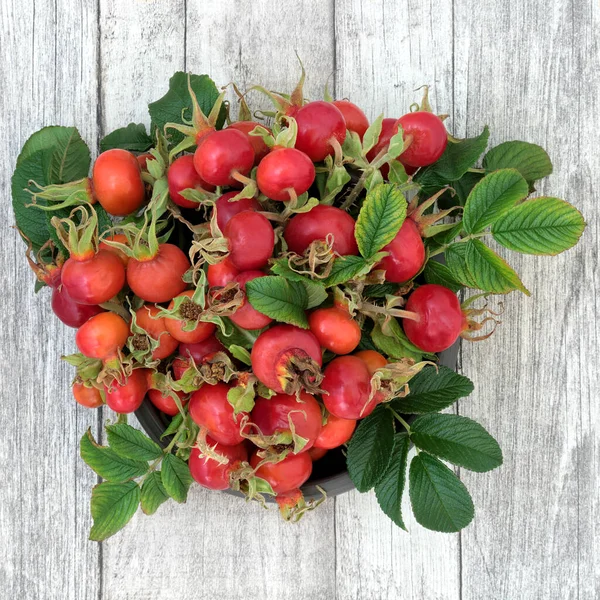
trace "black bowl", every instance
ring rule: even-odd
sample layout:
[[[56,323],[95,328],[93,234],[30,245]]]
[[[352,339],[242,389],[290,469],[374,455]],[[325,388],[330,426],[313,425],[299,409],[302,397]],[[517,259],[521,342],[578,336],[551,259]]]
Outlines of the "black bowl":
[[[335,496],[347,492],[355,487],[347,473],[346,460],[341,448],[326,452],[325,456],[314,464],[311,477],[302,488],[305,498],[317,498],[322,495],[318,488],[322,488],[328,496]],[[166,429],[172,418],[159,411],[147,397],[143,404],[135,413],[137,418],[149,437],[163,447],[169,444],[170,438],[161,439],[161,436]],[[459,342],[440,354],[439,359],[440,364],[456,370]],[[409,423],[414,419],[415,415],[409,415],[405,417]],[[228,491],[237,495],[239,493]]]

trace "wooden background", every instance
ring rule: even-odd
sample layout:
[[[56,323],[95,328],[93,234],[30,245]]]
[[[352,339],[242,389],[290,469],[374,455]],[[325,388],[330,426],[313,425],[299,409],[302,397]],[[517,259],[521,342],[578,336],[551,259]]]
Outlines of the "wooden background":
[[[600,596],[600,483],[599,335],[598,202],[600,163],[598,124],[600,90],[599,7],[597,0],[297,0],[290,2],[263,0],[0,0],[0,138],[8,154],[0,165],[0,181],[6,216],[0,249],[0,390],[0,597],[24,600],[138,600],[168,598],[294,600],[313,599],[594,599]],[[410,533],[401,532],[380,512],[373,494],[350,493],[331,500],[296,526],[281,522],[276,514],[227,496],[194,488],[186,506],[164,505],[152,519],[138,514],[124,532],[103,544],[88,542],[90,489],[97,479],[78,458],[78,440],[90,423],[96,432],[104,417],[75,405],[68,390],[72,372],[58,357],[74,350],[74,334],[51,316],[47,290],[33,297],[33,278],[24,261],[24,246],[10,226],[10,176],[21,145],[34,130],[49,124],[76,125],[95,152],[99,138],[114,127],[147,120],[146,103],[164,94],[169,76],[178,69],[210,74],[221,86],[234,79],[243,87],[257,83],[288,91],[299,76],[294,48],[308,69],[307,95],[319,98],[327,79],[336,97],[350,97],[370,115],[400,116],[420,95],[416,87],[430,83],[435,108],[451,115],[447,125],[456,136],[476,134],[489,123],[494,143],[519,138],[547,147],[556,169],[539,190],[567,198],[583,211],[589,224],[579,247],[556,258],[509,257],[534,297],[511,295],[505,301],[505,322],[490,341],[462,347],[461,370],[475,381],[476,393],[460,403],[459,412],[482,422],[502,443],[506,465],[486,475],[460,473],[475,499],[476,520],[459,535],[427,533],[408,518]]]

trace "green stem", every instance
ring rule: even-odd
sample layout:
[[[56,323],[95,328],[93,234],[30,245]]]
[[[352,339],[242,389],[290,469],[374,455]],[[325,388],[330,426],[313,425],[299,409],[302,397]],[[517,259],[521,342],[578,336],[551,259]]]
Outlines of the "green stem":
[[[341,206],[341,210],[346,210],[353,205],[359,195],[365,187],[367,179],[372,173],[386,162],[387,154],[387,148],[380,151],[377,155],[365,170],[364,170],[352,191]]]
[[[466,242],[470,240],[480,238],[490,234],[488,231],[480,232],[481,233],[470,234],[464,237],[444,245],[433,251],[429,252],[429,258],[438,255],[442,253],[452,245],[458,243],[462,243]]]
[[[409,435],[410,433],[411,429],[409,424],[393,409],[390,407],[389,409],[397,420],[401,423],[406,430]]]

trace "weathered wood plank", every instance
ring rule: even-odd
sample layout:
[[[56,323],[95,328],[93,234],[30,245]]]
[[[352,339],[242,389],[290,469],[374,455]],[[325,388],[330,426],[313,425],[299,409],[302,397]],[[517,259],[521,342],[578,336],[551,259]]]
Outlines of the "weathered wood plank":
[[[195,597],[215,600],[256,595],[267,600],[322,596],[335,597],[335,567],[334,502],[330,501],[296,525],[283,522],[273,508],[267,512],[258,506],[218,493],[212,493],[194,487],[186,506],[164,505],[154,517],[136,516],[126,531],[104,544],[104,597],[111,600],[155,598],[162,595],[182,596],[194,590]],[[219,86],[235,80],[243,89],[254,83],[290,90],[301,74],[292,47],[297,49],[310,75],[306,86],[308,95],[320,94],[333,67],[332,5],[314,1],[304,1],[286,9],[283,16],[279,14],[279,2],[253,2],[251,11],[243,11],[240,3],[187,3],[187,17],[179,19],[187,24],[186,68],[196,73],[209,73]],[[128,111],[145,121],[145,97],[129,99],[129,91],[105,103],[106,122],[116,126],[124,123]],[[122,85],[123,64],[113,58],[123,44],[124,29],[103,37],[103,65],[115,63],[113,86]],[[172,50],[173,60],[165,58],[160,72],[144,76],[148,82],[154,77],[163,88],[171,72],[182,68],[179,51]],[[144,42],[148,49],[167,36],[183,41],[183,35],[162,29],[162,17],[152,16],[152,37]],[[255,108],[270,106],[267,100],[254,94]],[[129,8],[120,10],[124,19],[131,20]],[[122,567],[133,562],[137,576],[132,578],[132,569]],[[104,76],[105,94],[109,94],[108,77]],[[274,55],[273,48],[286,48]]]
[[[452,2],[437,3],[435,7],[411,0],[395,3],[384,1],[336,0],[336,64],[335,91],[338,98],[346,97],[360,105],[371,119],[382,113],[387,117],[398,117],[407,112],[411,103],[420,101],[423,92],[414,90],[423,85],[430,85],[432,102],[439,112],[452,113],[453,103],[452,76]],[[457,535],[437,534],[424,530],[414,522],[408,503],[404,511],[409,534],[399,530],[380,510],[374,494],[363,495],[353,492],[338,498],[336,504],[336,533],[337,541],[338,597],[342,599],[425,598],[460,598],[459,539]]]
[[[487,2],[455,4],[456,58],[456,113],[463,133],[476,134],[484,123],[490,124],[493,142],[522,138],[546,146],[554,162],[554,173],[540,188],[540,193],[565,197],[582,210],[590,223],[579,247],[556,258],[523,257],[502,251],[532,292],[532,298],[512,294],[506,299],[504,323],[493,337],[483,344],[463,344],[463,369],[475,382],[476,392],[459,406],[461,413],[482,421],[501,442],[506,463],[499,471],[483,476],[462,471],[463,480],[472,492],[478,512],[474,523],[462,534],[463,598],[595,598],[600,594],[597,552],[600,548],[598,479],[600,416],[597,400],[600,383],[597,371],[598,325],[598,233],[597,204],[593,190],[598,187],[600,166],[595,136],[589,124],[596,121],[600,106],[597,98],[599,52],[596,37],[599,13],[597,3],[589,1],[574,4],[564,1],[553,3]]]
[[[71,368],[60,360],[60,355],[75,351],[74,332],[58,321],[51,312],[49,289],[33,295],[34,278],[25,261],[25,246],[14,231],[5,227],[0,259],[1,312],[5,319],[0,334],[0,421],[3,425],[0,453],[2,480],[0,491],[0,598],[78,599],[97,597],[99,586],[99,547],[86,541],[89,516],[88,494],[97,477],[78,460],[78,438],[89,424],[95,432],[98,416],[74,403],[70,392]],[[0,8],[0,37],[5,58],[0,66],[2,120],[0,124],[0,135],[7,146],[8,154],[0,167],[0,184],[7,223],[11,222],[10,179],[20,148],[30,134],[40,127],[53,124],[77,125],[84,138],[93,144],[96,139],[96,9],[69,1],[60,3],[39,1],[3,2]]]

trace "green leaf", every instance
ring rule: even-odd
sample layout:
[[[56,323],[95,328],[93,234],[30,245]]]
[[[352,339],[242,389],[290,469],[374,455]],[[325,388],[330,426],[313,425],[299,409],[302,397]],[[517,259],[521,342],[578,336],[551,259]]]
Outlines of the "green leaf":
[[[440,411],[456,402],[460,398],[468,396],[474,389],[473,384],[468,378],[455,372],[447,367],[441,365],[437,367],[427,366],[411,379],[409,383],[410,392],[406,397],[397,399],[392,402],[392,408],[401,414],[422,414]]]
[[[162,434],[160,439],[163,439],[168,436],[174,434],[178,430],[182,423],[184,418],[182,414],[179,413],[173,417],[170,422],[168,426]]]
[[[176,123],[183,124],[182,115],[189,120],[192,114],[192,103],[188,88],[188,74],[183,72],[176,72],[169,81],[169,90],[162,98],[152,103],[148,107],[153,126],[158,127],[162,132],[166,123]],[[191,85],[201,109],[205,115],[209,114],[219,95],[218,91],[214,83],[208,75],[191,75]],[[174,130],[169,130],[169,143],[174,146],[183,140],[183,134]],[[218,130],[222,125],[225,118],[225,107],[223,107],[217,125]]]
[[[162,463],[162,482],[166,491],[176,502],[181,503],[186,501],[189,488],[192,482],[192,479],[188,465],[184,461],[172,454],[166,454]]]
[[[418,172],[414,178],[422,188],[422,194],[431,195],[438,191],[446,185],[450,185],[461,178],[477,161],[486,148],[489,136],[489,130],[487,125],[478,137],[461,140],[457,142],[449,142],[443,155],[436,163]]]
[[[140,501],[140,489],[137,483],[130,481],[122,483],[105,482],[95,486],[92,491],[91,504],[91,513],[94,521],[89,538],[93,541],[102,541],[115,534],[127,524],[135,513]]]
[[[342,284],[368,273],[372,267],[372,263],[359,256],[348,255],[339,257],[334,260],[331,271],[328,277],[321,282],[327,287],[330,287]]]
[[[163,485],[160,471],[154,471],[143,482],[141,490],[141,507],[143,512],[148,515],[154,514],[157,510],[169,497]]]
[[[409,493],[413,512],[418,523],[431,530],[443,532],[457,532],[468,525],[474,517],[474,507],[469,492],[454,472],[434,457],[424,452],[420,452],[412,459],[409,474]]]
[[[469,418],[453,414],[447,414],[431,413],[417,418],[411,425],[410,439],[419,448],[425,450],[429,453],[454,464],[476,472],[485,472],[496,468],[502,464],[503,460],[501,450],[496,440],[479,424]]]
[[[406,217],[407,202],[403,194],[396,186],[389,184],[378,184],[367,194],[357,219],[355,230],[355,236],[361,255],[367,259],[372,257],[395,238]]]
[[[580,212],[567,202],[556,198],[548,197],[530,199],[516,207],[496,221],[492,228],[492,235],[497,242],[509,249],[526,254],[555,255],[568,249],[575,245],[579,239],[585,227],[585,221]]]
[[[452,272],[447,266],[433,259],[432,259],[427,262],[423,271],[423,275],[427,283],[429,283],[441,285],[450,289],[456,293],[462,289],[463,285],[453,277]]]
[[[435,355],[427,354],[415,346],[409,341],[397,320],[393,317],[386,325],[386,332],[383,331],[380,324],[376,323],[371,333],[372,341],[379,350],[388,357],[392,359],[410,358],[417,362],[421,361],[424,357],[431,357],[435,359]]]
[[[527,295],[531,295],[515,271],[500,257],[478,239],[473,239],[466,242],[466,265],[474,280],[477,288],[487,292],[500,293],[507,293],[514,290],[519,290]]]
[[[328,298],[328,294],[326,290],[321,283],[313,282],[309,280],[305,280],[300,283],[305,287],[307,295],[307,309],[315,308],[319,306]]]
[[[110,448],[101,446],[97,444],[92,435],[89,428],[80,441],[80,454],[82,459],[100,476],[104,479],[114,482],[121,482],[138,477],[145,474],[148,469],[148,464],[142,461],[121,457],[115,451]]]
[[[527,182],[516,169],[504,169],[492,173],[483,178],[473,189],[466,201],[463,217],[464,231],[469,234],[481,232],[528,195],[529,189]]]
[[[407,458],[410,444],[407,433],[397,433],[394,437],[394,444],[389,463],[386,471],[383,477],[375,488],[376,497],[383,512],[397,525],[403,529],[406,529],[402,516],[401,503],[405,485],[406,477]]]
[[[467,252],[467,248],[466,243],[453,243],[445,250],[445,258],[447,266],[453,278],[457,281],[468,287],[477,288],[477,283],[467,266],[466,258]]]
[[[217,328],[216,335],[220,342],[229,349],[233,344],[249,350],[252,348],[258,337],[265,329],[253,330],[246,330],[239,328],[228,318],[223,318],[222,320],[225,328],[225,332]]]
[[[388,282],[384,284],[377,284],[366,286],[364,289],[363,295],[368,298],[384,298],[388,295],[392,295],[396,293],[400,286],[397,284]]]
[[[305,288],[308,296],[307,303],[307,308],[312,308],[320,305],[327,297],[327,293],[324,287],[324,281],[314,281],[298,273],[290,268],[287,259],[283,258],[275,261],[271,268],[271,272],[281,276],[288,280],[301,283]]]
[[[100,151],[103,152],[110,149],[116,148],[123,149],[134,152],[144,152],[153,146],[153,141],[152,137],[148,135],[144,124],[139,124],[131,123],[125,127],[114,130],[106,136],[100,142]]]
[[[233,356],[233,357],[247,365],[251,367],[251,361],[250,354],[247,349],[235,344],[231,344],[229,347],[229,350]]]
[[[520,141],[509,141],[500,144],[488,151],[483,160],[483,167],[488,171],[493,171],[498,169],[511,168],[517,169],[529,184],[533,184],[536,180],[541,179],[551,174],[553,169],[551,161],[546,151],[540,146],[526,142]]]
[[[153,441],[140,431],[125,423],[119,423],[106,426],[107,438],[109,444],[112,450],[122,457],[134,460],[145,461],[154,460],[162,456],[163,452],[161,448]]]
[[[377,143],[381,134],[382,128],[383,114],[377,117],[369,126],[365,132],[363,138],[362,151],[365,156]]]
[[[351,479],[359,492],[365,492],[377,485],[384,475],[388,464],[394,443],[394,426],[392,413],[385,406],[379,406],[373,413],[360,422],[348,445],[347,461],[348,471]]]
[[[308,295],[305,288],[301,283],[289,281],[280,276],[266,276],[249,281],[246,285],[246,294],[249,302],[256,310],[278,321],[308,328],[308,323],[305,311],[308,306]]]

